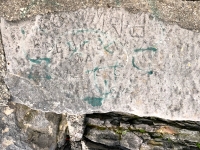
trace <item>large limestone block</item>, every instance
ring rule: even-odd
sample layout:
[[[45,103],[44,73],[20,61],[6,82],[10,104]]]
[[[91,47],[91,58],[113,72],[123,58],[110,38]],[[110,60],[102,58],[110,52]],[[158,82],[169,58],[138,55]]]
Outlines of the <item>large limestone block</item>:
[[[200,120],[199,79],[199,62],[200,34],[198,33],[183,29],[176,25],[169,25],[157,20],[148,14],[143,13],[131,14],[123,9],[98,9],[88,8],[88,9],[71,12],[62,12],[55,14],[39,15],[29,20],[17,22],[7,22],[2,18],[1,28],[8,69],[5,79],[6,84],[7,84],[15,102],[25,104],[32,108],[47,111],[53,111],[59,113],[82,114],[96,112],[102,112],[117,111],[135,114],[142,116],[155,116],[169,119]]]

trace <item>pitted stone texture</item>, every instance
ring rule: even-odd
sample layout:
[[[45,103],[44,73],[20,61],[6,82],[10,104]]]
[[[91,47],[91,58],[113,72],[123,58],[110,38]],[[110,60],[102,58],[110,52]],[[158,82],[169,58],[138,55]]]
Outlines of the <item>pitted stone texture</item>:
[[[151,18],[149,14],[139,13],[135,14],[131,14],[123,9],[99,9],[97,10],[92,8],[68,13],[61,13],[39,16],[23,22],[11,23],[2,19],[2,23],[1,28],[3,36],[4,47],[8,64],[8,70],[5,81],[9,88],[15,102],[26,104],[32,108],[60,113],[81,114],[96,112],[100,112],[117,111],[136,114],[142,116],[156,116],[169,119],[200,120],[199,83],[199,61],[200,34],[180,28],[176,25],[168,25]]]
[[[60,115],[54,113],[48,112],[47,113],[40,111],[33,110],[27,107],[27,106],[16,104],[16,124],[20,127],[23,132],[27,137],[26,142],[33,148],[31,149],[40,150],[54,150],[57,146],[57,140],[58,128],[60,120]]]
[[[85,115],[69,115],[67,116],[68,128],[70,139],[70,141],[81,141],[84,133],[85,125]]]

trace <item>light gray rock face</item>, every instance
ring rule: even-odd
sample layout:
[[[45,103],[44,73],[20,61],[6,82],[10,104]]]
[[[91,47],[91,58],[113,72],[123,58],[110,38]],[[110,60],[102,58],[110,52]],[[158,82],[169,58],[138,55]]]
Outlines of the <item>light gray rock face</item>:
[[[200,120],[199,83],[199,62],[200,34],[187,30],[181,28],[176,25],[167,25],[143,13],[131,14],[122,9],[98,9],[86,8],[88,9],[66,13],[64,12],[55,14],[39,15],[29,20],[22,22],[8,22],[2,19],[1,28],[8,69],[5,80],[7,84],[15,102],[21,103],[35,109],[39,109],[43,111],[53,111],[59,113],[82,114],[96,112],[118,111],[127,113],[131,113],[142,116],[155,116],[164,118],[182,120],[180,119]]]

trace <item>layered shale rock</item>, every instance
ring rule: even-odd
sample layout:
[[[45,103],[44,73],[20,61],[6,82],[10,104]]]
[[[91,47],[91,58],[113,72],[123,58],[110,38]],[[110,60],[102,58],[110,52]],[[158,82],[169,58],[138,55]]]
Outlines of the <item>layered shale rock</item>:
[[[110,149],[137,150],[157,150],[155,149],[164,150],[180,150],[185,149],[198,150],[200,147],[200,131],[199,133],[200,126],[199,122],[185,121],[176,121],[164,120],[159,118],[147,117],[142,118],[134,115],[129,115],[113,113],[109,113],[105,114],[95,114],[87,115],[86,120],[86,131],[84,135],[85,139],[83,140],[82,145],[83,149],[101,149],[106,150]]]

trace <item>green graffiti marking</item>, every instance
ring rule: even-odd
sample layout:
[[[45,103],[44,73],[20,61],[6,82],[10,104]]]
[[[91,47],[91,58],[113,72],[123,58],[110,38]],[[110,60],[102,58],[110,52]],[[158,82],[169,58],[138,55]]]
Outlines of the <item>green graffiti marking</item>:
[[[21,29],[21,32],[24,36],[25,33],[24,29]]]
[[[109,68],[113,68],[114,69],[114,73],[115,81],[117,79],[116,70],[118,67],[123,67],[121,66],[116,63],[117,64],[113,66],[109,66]]]
[[[151,71],[146,72],[148,73],[148,75],[152,75],[153,73],[152,69]]]
[[[150,47],[146,48],[143,49],[141,48],[139,49],[135,49],[134,52],[139,52],[148,51],[157,52],[157,49],[153,47]],[[132,66],[139,70],[143,70],[139,68],[135,63],[135,59],[136,58],[132,57]],[[152,75],[153,73],[153,71],[151,70],[149,71],[147,71],[148,76],[149,75]]]
[[[112,93],[110,91],[108,92],[109,91],[106,92],[105,90],[104,94],[101,89],[97,86],[97,84],[94,86],[96,87],[98,91],[102,98],[103,96],[103,99],[106,99],[108,95],[108,94]],[[104,80],[104,84],[108,89],[107,84],[107,80]]]
[[[103,105],[102,104],[103,98],[99,97],[87,97],[83,99],[86,101],[94,107],[99,106]]]
[[[106,46],[104,46],[104,50],[111,54],[115,53],[114,52],[109,50],[108,47],[109,47],[114,43],[111,43]]]
[[[135,64],[135,59],[136,58],[132,57],[132,66],[139,70],[142,70],[137,66]]]
[[[101,30],[89,29],[81,29],[77,30],[72,30],[72,32],[69,32],[74,35],[86,33],[98,33],[103,35],[107,37],[106,34],[106,32],[102,32]],[[103,41],[99,36],[97,40],[101,43],[100,44],[104,50],[110,54],[112,54],[115,52],[109,49],[111,48],[109,48],[112,44],[113,46],[113,42],[115,45],[115,42],[113,41],[110,43],[106,45],[103,45],[104,42]],[[67,42],[68,47],[73,51],[71,55],[72,56],[73,54],[77,52],[77,48],[72,48],[70,42]],[[86,44],[90,42],[88,41],[84,41],[83,44],[80,45],[80,48]],[[69,34],[68,32],[67,34]]]
[[[102,46],[103,42],[101,38],[98,38],[98,39],[100,42]]]
[[[102,91],[97,85],[97,83],[95,86],[98,91],[100,94],[101,95],[103,95]]]
[[[96,72],[100,70],[101,69],[103,68],[96,67],[92,70],[88,70],[85,72],[89,74],[89,72],[93,72],[94,74],[94,79],[96,79]]]
[[[51,78],[50,74],[49,76],[48,73],[47,66],[51,63],[51,59],[49,58],[41,58],[33,59],[29,58],[28,54],[26,57],[27,61],[28,60],[33,63],[34,63],[38,65],[40,65],[42,61],[45,61],[46,63],[45,68],[44,66],[45,76],[41,77],[43,76],[35,75],[34,76],[33,71],[30,72],[30,74],[28,76],[29,79],[35,79],[44,78],[48,80],[52,79]],[[33,65],[31,68],[31,70],[34,70],[33,69]]]
[[[88,43],[90,42],[88,41],[83,41],[82,47],[83,46]]]
[[[104,93],[105,100],[107,97],[107,96],[112,92],[108,92]]]
[[[115,65],[106,67],[104,68],[95,67],[93,70],[87,70],[86,73],[88,73],[93,72],[94,74],[94,80],[96,76],[96,72],[100,70],[101,69],[111,68],[112,69],[113,67],[115,80],[117,79],[116,69],[121,67],[123,66],[121,66],[116,63]]]
[[[96,85],[94,86],[96,87],[98,91],[101,96],[99,97],[87,97],[83,99],[88,102],[88,103],[94,107],[99,106],[103,105],[102,104],[102,101],[106,99],[107,97],[111,92],[111,90],[103,93],[101,89]],[[107,80],[106,80],[104,80],[104,83],[107,88],[108,82]]]
[[[116,0],[115,3],[116,1],[116,5],[120,5],[120,0]]]
[[[29,55],[25,55],[27,59],[30,63],[32,65],[30,70],[31,70],[28,76],[29,79],[34,79],[32,80],[43,78],[49,80],[53,78],[49,75],[48,65],[51,63],[51,59],[49,58],[36,58],[34,59],[29,57]],[[109,90],[108,85],[109,82],[106,80],[104,80],[105,87],[103,88],[100,86],[96,85],[96,87],[94,87],[98,94],[97,96],[92,96],[86,95],[86,96],[83,100],[88,102],[91,105],[95,107],[96,106],[101,106],[103,101],[103,100],[107,99],[107,98],[111,92],[111,90]],[[98,36],[95,42],[97,41],[103,47],[101,47],[103,52],[104,50],[111,54],[115,53],[111,46],[114,44],[112,43],[117,44],[114,42],[110,41],[110,39],[106,39],[109,41],[105,41],[106,43],[103,42],[104,38],[100,38],[100,36]],[[67,48],[67,45],[71,51],[71,56],[78,52],[79,48],[79,47],[84,46],[90,42],[91,41],[86,40],[82,42],[76,47],[75,46],[72,41],[67,42],[67,40],[65,43]],[[74,30],[73,34],[79,34],[91,32],[99,33],[99,35],[101,34],[105,34],[105,33],[99,30],[91,30],[88,29],[84,30],[78,30],[75,32]],[[95,79],[97,72],[101,69],[103,69],[104,68],[96,67],[91,69],[94,69],[92,70],[88,70],[87,73],[94,72],[91,74],[94,74],[94,79]],[[115,79],[116,81],[117,75],[116,70],[119,65],[115,64],[115,66],[113,63],[113,66],[107,66],[107,68],[113,68],[114,72]],[[45,34],[48,33],[46,29],[43,29],[40,27],[36,29]],[[25,32],[22,28],[21,33],[24,34],[25,34]],[[42,69],[38,70],[36,69],[40,68],[42,67]],[[44,69],[43,67],[44,64]],[[98,88],[98,92],[97,90]]]
[[[70,42],[67,42],[68,48],[69,46],[70,51],[72,51],[71,55],[69,56],[75,55],[73,54],[77,52],[77,48],[76,47],[74,48],[73,49]]]
[[[147,51],[151,51],[156,52],[157,50],[157,49],[153,47],[149,47],[145,49],[135,49],[134,52],[140,52]]]
[[[96,73],[95,72],[100,70],[101,69],[103,68],[96,67],[92,70],[87,70],[86,73],[92,72]]]
[[[76,32],[73,31],[74,34],[82,33],[90,31],[86,29],[87,30],[82,29],[81,30],[77,30]]]
[[[103,34],[105,37],[106,33],[105,31],[105,33],[100,30],[88,29],[81,29],[77,30],[73,30],[72,33],[73,35],[77,34],[90,33],[96,33]],[[102,46],[104,50],[110,54],[112,54],[115,52],[113,51],[108,48],[116,42],[112,42],[106,45],[103,45],[104,42],[103,41],[99,36],[97,40],[99,41],[101,46]],[[74,48],[73,49],[70,43],[71,42],[67,42],[68,47],[71,49],[72,53],[71,52],[70,57],[74,55],[74,53],[76,53],[78,51],[76,47]],[[88,41],[83,41],[83,44],[80,44],[80,48],[86,44],[90,42]]]
[[[107,85],[107,80],[104,80],[104,83],[106,87]]]
[[[48,64],[50,64],[51,60],[50,58],[44,58],[30,59],[29,57],[29,59],[32,63],[41,64],[42,61],[44,61]]]

